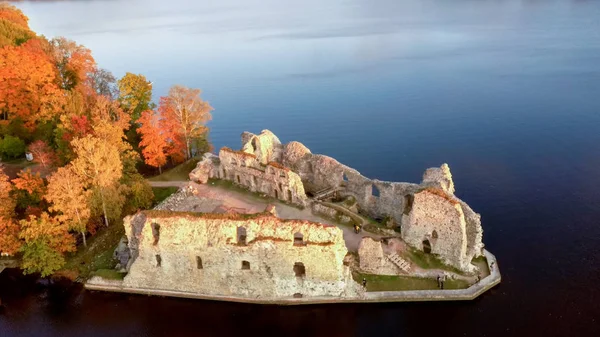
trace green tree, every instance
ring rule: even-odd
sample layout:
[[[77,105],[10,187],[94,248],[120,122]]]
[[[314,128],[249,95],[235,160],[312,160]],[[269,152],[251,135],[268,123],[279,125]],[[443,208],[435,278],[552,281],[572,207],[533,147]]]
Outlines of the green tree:
[[[24,155],[26,148],[25,143],[19,138],[7,135],[0,142],[0,153],[4,159],[12,159],[20,157]]]
[[[143,111],[147,110],[151,110],[155,108],[155,105],[151,102],[152,98],[152,82],[148,81],[143,75],[130,73],[129,72],[122,78],[118,80],[119,100],[123,108],[131,117],[131,121],[134,122],[138,119]]]
[[[31,216],[26,220],[20,220],[21,230],[19,237],[25,242],[20,250],[23,254],[21,266],[25,274],[40,273],[42,277],[46,277],[62,267],[65,263],[64,254],[75,250],[75,241],[68,231],[68,226],[44,212],[40,217]]]

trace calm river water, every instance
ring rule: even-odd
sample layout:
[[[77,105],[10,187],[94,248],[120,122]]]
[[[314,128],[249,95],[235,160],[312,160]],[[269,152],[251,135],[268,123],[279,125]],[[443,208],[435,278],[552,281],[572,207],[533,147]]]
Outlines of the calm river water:
[[[575,336],[600,332],[600,44],[600,1],[334,0],[230,0],[208,1],[176,0],[125,0],[121,1],[46,1],[17,3],[30,18],[32,29],[47,36],[65,35],[90,48],[99,64],[121,77],[125,71],[145,74],[154,84],[156,98],[174,84],[203,88],[205,97],[215,108],[210,134],[215,146],[240,147],[239,134],[245,130],[257,132],[268,127],[284,141],[301,140],[314,152],[328,154],[370,176],[385,180],[418,182],[425,168],[449,162],[459,195],[482,215],[486,247],[497,256],[504,280],[500,286],[473,302],[289,307],[285,308],[86,292],[78,288],[51,291],[13,273],[0,274],[0,296],[4,301],[0,314],[0,336],[134,336],[237,335],[368,336]]]

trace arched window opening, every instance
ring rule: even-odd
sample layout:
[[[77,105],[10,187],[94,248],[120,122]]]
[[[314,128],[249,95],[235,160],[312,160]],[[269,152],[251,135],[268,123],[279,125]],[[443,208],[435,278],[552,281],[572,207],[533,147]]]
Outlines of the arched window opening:
[[[246,229],[245,227],[238,227],[237,230],[237,239],[238,245],[246,245],[247,234]]]
[[[436,230],[435,229],[432,233],[432,239],[436,239],[438,238],[438,234]]]
[[[241,269],[244,270],[250,270],[250,263],[251,262],[243,260],[245,261],[242,261],[242,264]]]
[[[423,252],[427,254],[430,254],[431,252],[431,244],[429,240],[428,239],[424,239],[422,243],[423,247]]]
[[[296,232],[294,235],[294,246],[305,246],[306,244],[304,240],[303,239],[303,234],[299,232]]]
[[[296,277],[298,277],[302,278],[306,276],[306,273],[304,264],[300,262],[296,262],[294,265],[293,269]]]
[[[152,234],[154,239],[153,244],[153,245],[157,245],[159,241],[160,235],[160,225],[156,223],[152,223]]]

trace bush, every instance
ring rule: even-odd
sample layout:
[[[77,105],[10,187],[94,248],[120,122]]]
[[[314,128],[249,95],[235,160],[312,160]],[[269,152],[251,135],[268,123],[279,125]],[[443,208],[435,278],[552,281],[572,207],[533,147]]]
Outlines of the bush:
[[[19,138],[8,135],[0,142],[0,153],[4,159],[12,159],[22,157],[25,153],[26,147],[24,142]]]

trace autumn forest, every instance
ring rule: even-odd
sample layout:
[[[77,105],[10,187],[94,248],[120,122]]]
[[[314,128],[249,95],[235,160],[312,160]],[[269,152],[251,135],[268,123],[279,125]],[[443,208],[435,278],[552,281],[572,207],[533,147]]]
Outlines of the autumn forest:
[[[19,256],[24,273],[39,273],[44,277],[64,268],[70,253],[86,249],[88,239],[103,228],[118,226],[123,216],[152,206],[154,195],[146,176],[161,173],[164,166],[171,167],[211,150],[206,124],[211,118],[212,107],[200,98],[200,90],[176,85],[155,104],[152,97],[152,82],[140,74],[127,73],[118,80],[108,71],[98,67],[89,49],[65,37],[49,38],[38,35],[29,28],[28,19],[18,8],[0,3],[0,157],[0,256]],[[23,161],[27,152],[34,161],[13,172],[9,172],[9,163]]]

